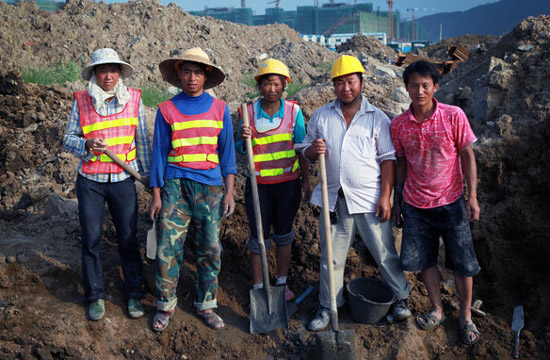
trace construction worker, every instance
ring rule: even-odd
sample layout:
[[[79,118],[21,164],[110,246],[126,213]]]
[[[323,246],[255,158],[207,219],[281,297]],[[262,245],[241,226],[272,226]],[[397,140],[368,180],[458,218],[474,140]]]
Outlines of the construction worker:
[[[231,115],[227,106],[224,102],[208,94],[203,90],[212,88],[223,82],[225,76],[221,69],[213,63],[201,48],[193,48],[184,52],[181,58],[164,60],[158,67],[165,81],[184,90],[171,99],[160,104],[156,117],[154,134],[153,159],[150,184],[153,194],[150,209],[151,219],[160,215],[161,224],[158,241],[156,271],[156,286],[157,310],[153,320],[153,330],[158,331],[165,329],[177,304],[176,292],[180,267],[183,262],[183,249],[189,227],[193,223],[197,261],[195,306],[199,315],[210,328],[217,329],[224,327],[223,319],[212,310],[217,307],[216,297],[221,260],[221,251],[219,237],[221,218],[233,213],[235,206],[233,195],[234,177],[237,171],[236,166]],[[225,195],[222,186],[222,177],[225,188]]]
[[[355,239],[356,229],[378,265],[383,279],[396,295],[397,301],[393,307],[393,321],[399,321],[411,316],[407,301],[410,291],[410,287],[403,272],[399,266],[399,258],[395,247],[390,218],[390,199],[393,183],[395,153],[389,131],[390,121],[384,113],[369,103],[361,93],[365,70],[357,58],[347,55],[342,55],[333,63],[331,79],[337,99],[315,111],[308,123],[307,136],[302,144],[297,144],[296,149],[302,151],[309,160],[314,161],[320,156],[326,156],[328,194],[331,217],[331,227],[334,262],[334,277],[337,306],[343,306],[343,281],[345,264],[348,252]],[[307,327],[311,330],[322,330],[330,323],[330,305],[328,271],[326,263],[326,246],[323,232],[321,231],[320,309]],[[320,185],[314,189],[311,203],[322,206]],[[321,215],[319,227],[324,228],[323,218]]]
[[[82,267],[85,296],[89,304],[88,315],[91,320],[100,320],[105,312],[104,299],[105,295],[101,257],[102,237],[105,203],[107,203],[116,229],[130,317],[137,318],[145,315],[140,299],[144,296],[141,289],[142,275],[141,260],[137,238],[137,197],[134,179],[103,152],[108,149],[145,177],[149,175],[151,146],[145,118],[144,108],[139,90],[125,87],[122,78],[128,78],[133,72],[132,66],[121,60],[114,49],[104,48],[92,52],[92,63],[82,70],[82,77],[89,82],[88,90],[75,92],[73,104],[66,133],[63,140],[65,149],[80,158],[76,188],[78,201],[82,243]]]
[[[404,83],[411,99],[410,108],[392,121],[391,132],[397,155],[395,198],[392,216],[395,225],[403,225],[403,236],[400,262],[406,271],[421,271],[433,307],[431,311],[416,317],[417,325],[422,329],[435,328],[445,320],[440,291],[440,281],[437,263],[440,236],[445,244],[446,266],[455,272],[455,282],[460,301],[459,325],[464,343],[470,345],[479,341],[480,334],[471,318],[473,277],[481,271],[476,256],[469,224],[479,219],[480,211],[477,199],[477,169],[472,144],[477,140],[463,111],[458,107],[439,103],[433,96],[437,89],[439,73],[433,64],[427,61],[418,61],[409,65],[403,73]],[[467,187],[467,202],[463,194],[463,171]]]
[[[255,77],[262,98],[247,107],[250,125],[246,126],[241,123],[239,131],[241,138],[251,138],[255,164],[255,168],[261,212],[263,235],[268,253],[272,238],[276,245],[277,273],[276,286],[285,286],[285,297],[287,301],[294,298],[294,293],[287,287],[287,279],[291,258],[291,246],[295,236],[293,222],[299,208],[303,190],[306,200],[311,196],[311,187],[309,181],[309,164],[302,154],[294,152],[294,144],[302,141],[305,136],[305,126],[303,114],[297,104],[282,99],[283,93],[291,80],[287,66],[277,59],[270,58],[262,61]],[[250,179],[247,179],[245,191],[245,203],[250,229],[250,238],[247,244],[250,254],[253,285],[254,289],[264,288],[259,247]],[[236,143],[236,150],[244,154],[243,141],[239,139]],[[302,175],[302,185],[300,181],[300,171]]]

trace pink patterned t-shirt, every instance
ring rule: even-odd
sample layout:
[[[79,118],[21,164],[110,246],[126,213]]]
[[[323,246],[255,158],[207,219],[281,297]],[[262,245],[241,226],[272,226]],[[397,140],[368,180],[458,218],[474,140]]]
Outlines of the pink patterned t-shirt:
[[[394,118],[391,124],[391,134],[397,156],[405,156],[407,164],[407,176],[403,192],[404,199],[408,204],[420,208],[432,208],[450,204],[459,198],[463,190],[463,178],[459,151],[467,147],[477,140],[463,111],[458,107],[440,103],[435,100],[436,108],[432,116],[421,123],[416,120],[410,108],[405,112]]]

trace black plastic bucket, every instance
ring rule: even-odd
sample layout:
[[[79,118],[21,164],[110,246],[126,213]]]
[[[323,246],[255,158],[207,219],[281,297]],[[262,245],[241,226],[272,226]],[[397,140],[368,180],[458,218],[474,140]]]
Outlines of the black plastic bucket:
[[[349,296],[349,300],[353,318],[358,322],[363,323],[374,324],[380,322],[387,313],[390,307],[396,298],[393,292],[386,284],[381,281],[376,279],[363,277],[352,280],[346,286]]]

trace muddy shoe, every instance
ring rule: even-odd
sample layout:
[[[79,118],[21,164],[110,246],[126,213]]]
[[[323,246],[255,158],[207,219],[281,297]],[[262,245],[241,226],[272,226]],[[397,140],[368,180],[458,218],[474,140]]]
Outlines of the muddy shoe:
[[[130,317],[133,318],[138,318],[143,316],[144,314],[144,309],[140,299],[134,298],[128,300],[128,312]]]
[[[312,319],[308,325],[308,329],[311,331],[318,331],[322,330],[326,328],[330,322],[330,310],[321,306],[318,310],[316,316]]]
[[[91,320],[96,321],[100,320],[104,315],[105,311],[104,299],[99,299],[89,304],[88,315]]]
[[[225,325],[223,319],[212,310],[208,309],[203,311],[199,312],[199,316],[203,318],[203,319],[207,325],[209,327],[215,330],[223,328]]]
[[[412,314],[408,306],[408,300],[406,299],[401,299],[403,300],[399,300],[394,304],[394,308],[392,314],[393,322],[402,321],[412,316]]]

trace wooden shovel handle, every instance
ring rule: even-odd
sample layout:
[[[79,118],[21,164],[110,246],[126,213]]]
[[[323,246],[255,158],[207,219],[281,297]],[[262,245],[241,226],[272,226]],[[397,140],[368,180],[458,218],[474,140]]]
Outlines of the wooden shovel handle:
[[[326,257],[328,272],[330,302],[331,318],[331,324],[334,331],[339,331],[338,322],[338,316],[336,300],[336,293],[334,281],[333,256],[333,252],[331,232],[330,212],[328,193],[327,179],[325,154],[319,154],[319,163],[322,199],[322,213],[324,225],[325,245]]]
[[[265,243],[263,235],[263,229],[261,217],[261,211],[257,185],[256,173],[251,138],[249,137],[244,139],[246,146],[248,163],[254,210],[257,233],[257,237],[260,247],[260,254],[262,269],[264,288],[268,296],[268,304],[271,305],[271,289],[269,281],[269,276]],[[246,103],[241,107],[243,125],[249,126],[248,112]]]
[[[125,162],[109,150],[108,149],[103,152],[111,159],[111,160],[121,167],[127,172],[140,182],[147,188],[148,184],[145,182],[140,174],[132,168]]]

